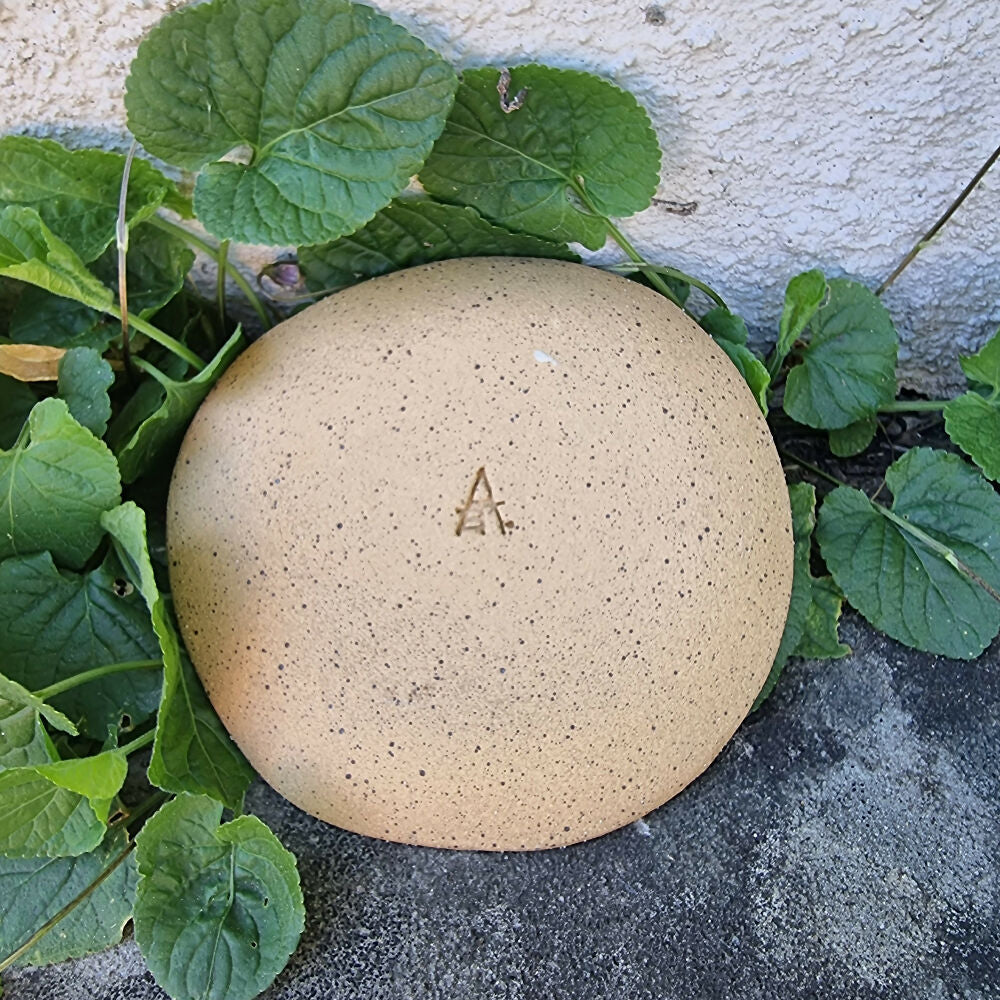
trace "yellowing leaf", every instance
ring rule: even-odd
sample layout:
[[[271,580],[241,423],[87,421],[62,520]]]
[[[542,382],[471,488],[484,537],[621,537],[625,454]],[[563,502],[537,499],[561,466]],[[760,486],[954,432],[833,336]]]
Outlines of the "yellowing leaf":
[[[58,377],[59,364],[66,351],[62,348],[31,344],[0,345],[0,374],[8,375],[22,382],[49,381],[56,381]]]

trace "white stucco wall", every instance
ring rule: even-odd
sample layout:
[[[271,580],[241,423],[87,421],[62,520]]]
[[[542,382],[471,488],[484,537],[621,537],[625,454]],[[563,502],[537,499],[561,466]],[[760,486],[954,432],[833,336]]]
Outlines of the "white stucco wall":
[[[651,259],[678,266],[714,284],[760,336],[770,336],[779,315],[784,284],[796,272],[815,266],[877,285],[965,185],[1000,140],[1000,4],[993,0],[887,0],[871,7],[824,0],[740,5],[728,0],[677,0],[650,7],[631,0],[382,0],[375,4],[460,66],[537,61],[598,72],[632,91],[649,110],[665,150],[660,199],[698,204],[695,213],[682,217],[657,204],[624,227]],[[125,146],[122,83],[139,39],[164,12],[184,4],[177,0],[0,0],[0,131],[52,135],[71,145]],[[1000,171],[998,165],[885,297],[905,341],[901,369],[905,382],[932,391],[961,382],[954,351],[978,347],[1000,322]]]

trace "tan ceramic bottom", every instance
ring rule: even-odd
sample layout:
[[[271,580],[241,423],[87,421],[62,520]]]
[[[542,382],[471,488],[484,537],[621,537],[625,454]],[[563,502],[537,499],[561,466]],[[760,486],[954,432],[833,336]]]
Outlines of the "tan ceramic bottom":
[[[168,538],[173,590],[183,635],[212,702],[237,743],[266,780],[294,803],[329,822],[374,837],[423,845],[504,850],[566,845],[612,831],[663,804],[703,771],[733,734],[766,677],[780,638],[790,594],[792,550],[786,488],[766,424],[736,369],[697,326],[657,294],[616,276],[574,264],[493,258],[439,263],[376,279],[328,298],[274,329],[236,361],[198,413],[181,450],[170,495]]]

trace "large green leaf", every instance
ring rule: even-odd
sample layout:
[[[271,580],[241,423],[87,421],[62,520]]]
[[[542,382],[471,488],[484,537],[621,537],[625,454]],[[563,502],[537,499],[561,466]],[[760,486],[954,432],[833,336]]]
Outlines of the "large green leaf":
[[[967,377],[974,387],[982,387],[986,394],[973,390],[949,402],[944,409],[945,426],[950,439],[971,457],[989,478],[1000,481],[1000,330],[978,352],[970,356],[960,356],[960,362]]]
[[[38,287],[28,287],[24,291],[11,318],[10,336],[15,342],[39,344],[66,348],[89,347],[103,353],[120,330],[120,323],[111,317],[77,301],[59,296]]]
[[[755,712],[772,692],[788,660],[801,640],[806,627],[806,618],[811,599],[812,579],[810,571],[810,554],[813,530],[815,526],[815,489],[812,485],[799,483],[787,487],[791,506],[794,543],[793,583],[788,613],[781,641],[769,674],[751,709]]]
[[[111,403],[107,390],[114,384],[114,374],[109,363],[93,348],[77,347],[69,349],[59,362],[58,375],[58,394],[66,403],[72,417],[98,437],[104,435],[111,413]]]
[[[758,404],[765,416],[768,412],[767,396],[771,378],[762,360],[747,346],[748,333],[744,320],[720,305],[702,316],[699,322],[703,329],[712,336],[716,343],[728,356],[749,386]]]
[[[874,503],[858,490],[840,486],[827,496],[820,513],[817,537],[826,563],[843,594],[874,626],[909,646],[952,657],[972,658],[980,654],[1000,630],[1000,499],[990,485],[958,456],[929,448],[912,449],[888,468],[885,482],[895,498],[890,510]]]
[[[625,217],[647,208],[659,182],[660,150],[648,117],[632,95],[599,78],[579,71],[527,65],[512,69],[511,92],[527,90],[522,108],[505,114],[496,94],[500,71],[488,68],[465,71],[448,122],[419,175],[424,188],[441,200],[475,206],[486,218],[504,227],[557,241],[576,241],[592,249],[600,248],[609,232],[602,216]]]
[[[12,449],[0,452],[0,557],[49,550],[58,561],[72,567],[81,566],[93,552],[103,535],[99,521],[101,513],[120,502],[120,479],[115,459],[107,446],[73,419],[64,400],[49,398],[36,404],[29,416],[25,433]]]
[[[181,795],[150,819],[137,838],[139,880],[134,915],[135,939],[156,981],[176,1000],[249,1000],[267,987],[284,967],[297,944],[304,925],[304,906],[295,859],[257,817],[242,816],[220,826],[222,805],[204,796]]]
[[[126,158],[120,154],[90,149],[71,151],[52,140],[20,136],[8,136],[0,139],[0,209],[10,205],[25,206],[36,210],[48,227],[86,262],[96,259],[114,240],[120,193]],[[125,219],[130,226],[151,216],[174,188],[173,183],[146,161],[135,159],[131,165]]]
[[[117,558],[111,553],[97,569],[82,575],[58,570],[47,552],[31,556],[8,559],[0,563],[0,660],[8,677],[33,691],[93,668],[113,663],[155,659],[160,651],[140,594],[126,592],[124,572]],[[96,739],[103,740],[110,730],[116,730],[124,714],[136,725],[153,714],[159,701],[161,679],[158,670],[134,670],[97,679],[53,697],[52,703]]]
[[[814,314],[808,325],[809,341],[800,364],[792,368],[787,378],[784,400],[784,411],[796,421],[817,428],[831,429],[842,428],[874,415],[879,406],[891,403],[895,396],[895,367],[899,339],[887,311],[874,294],[862,285],[845,279],[834,279],[829,282],[829,299]]]
[[[0,772],[0,800],[5,804],[0,816],[0,854],[15,858],[76,856],[94,849],[104,837],[111,802],[121,788],[127,772],[127,760],[122,752],[112,749],[96,756],[9,768]]]
[[[57,295],[75,300],[97,310],[108,311],[113,305],[112,293],[87,268],[76,252],[49,229],[34,209],[11,205],[0,212],[0,275],[16,279],[38,287]]]
[[[134,419],[134,424],[123,420],[112,424],[108,439],[115,451],[123,481],[130,483],[153,468],[179,441],[198,407],[211,389],[245,345],[241,331],[237,329],[212,360],[200,373],[185,381],[177,381],[154,369],[148,369],[159,385],[160,392],[149,397],[149,411],[125,414]]]
[[[165,17],[141,45],[127,83],[126,104],[130,129],[151,153],[179,166],[202,170],[195,185],[195,209],[201,222],[218,237],[270,244],[316,244],[353,232],[403,189],[420,166],[443,125],[457,83],[453,70],[424,44],[372,9],[340,0],[215,0]]]
[[[74,857],[17,859],[0,857],[0,960],[13,952],[30,938],[34,932],[91,885],[126,849],[128,844],[125,830],[118,828],[109,832],[98,846],[88,853]],[[79,957],[108,948],[120,941],[125,924],[131,916],[137,878],[134,854],[130,854],[118,867],[50,930],[16,964],[42,965]]]
[[[211,706],[182,648],[169,611],[157,586],[147,547],[145,514],[133,503],[129,502],[106,514],[102,520],[133,582],[146,601],[159,642],[164,664],[164,681],[153,753],[148,772],[152,782],[166,791],[207,794],[233,809],[239,809],[254,772],[228,735]]]
[[[37,401],[37,397],[29,385],[6,375],[0,374],[0,450],[9,449],[17,439],[32,408]]]
[[[448,205],[426,199],[409,198],[395,200],[358,232],[322,246],[301,248],[298,255],[309,287],[315,291],[339,289],[374,276],[433,261],[472,256],[519,256],[579,260],[578,256],[564,245],[505,230],[486,221],[473,208]]]

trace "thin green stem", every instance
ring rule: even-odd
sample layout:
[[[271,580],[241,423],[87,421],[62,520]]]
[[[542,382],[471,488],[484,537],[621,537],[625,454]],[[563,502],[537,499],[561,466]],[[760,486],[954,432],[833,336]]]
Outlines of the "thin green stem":
[[[571,187],[574,193],[590,213],[604,222],[608,232],[618,245],[633,262],[644,267],[650,266],[634,246],[609,218],[598,210],[590,200],[581,180],[575,178],[571,183]],[[676,305],[683,309],[683,305],[661,276],[654,272],[645,272],[650,284]]]
[[[217,262],[219,262],[219,248],[186,228],[155,214],[148,221],[162,230],[178,237],[203,252]],[[274,324],[261,301],[252,287],[235,265],[226,258],[221,267],[241,290],[267,330]]]
[[[614,224],[608,217],[602,217],[607,225],[608,231],[617,244],[635,263],[647,267],[647,263],[627,238]],[[650,270],[643,271],[653,287],[680,308],[684,308],[678,297],[660,275]]]
[[[787,354],[787,352],[779,354],[779,346],[776,344],[770,356],[765,363],[771,383],[775,381]]]
[[[182,343],[163,331],[134,314],[126,313],[129,324],[137,330],[147,335],[149,338],[183,359],[191,366],[200,372],[205,366],[204,362],[192,351]],[[113,305],[107,308],[110,313],[120,319],[123,317],[119,307]]]
[[[27,941],[0,962],[0,972],[4,971],[26,954],[54,927],[92,894],[126,859],[135,848],[134,840],[115,857],[108,867],[103,870],[90,884],[31,935]]]
[[[120,752],[124,753],[127,756],[136,751],[150,745],[154,740],[156,731],[155,727],[140,736],[126,744],[118,748]]]
[[[878,407],[878,413],[915,412],[935,412],[943,410],[950,400],[896,400]]]
[[[651,272],[664,275],[686,283],[702,291],[719,306],[728,310],[727,304],[717,292],[708,285],[678,269],[660,265],[653,265],[646,263],[631,263],[611,266],[610,270],[618,272],[628,272],[639,271],[643,273]]]
[[[815,465],[793,454],[782,448],[777,448],[779,454],[803,468],[833,483],[838,486],[849,486],[846,482],[836,477]]]
[[[918,254],[933,238],[978,185],[986,173],[1000,156],[1000,146],[998,146],[979,169],[975,175],[958,196],[927,232],[922,236],[918,240],[901,262],[879,287],[875,293],[878,297],[888,289]]]
[[[35,696],[45,701],[63,692],[104,677],[119,673],[135,670],[162,667],[162,660],[150,660],[126,661],[101,666],[73,675],[44,688],[34,692]]]
[[[224,240],[219,245],[217,261],[216,284],[216,298],[220,324],[220,328],[224,330],[226,323],[226,281],[229,249],[230,245],[229,240]]]

